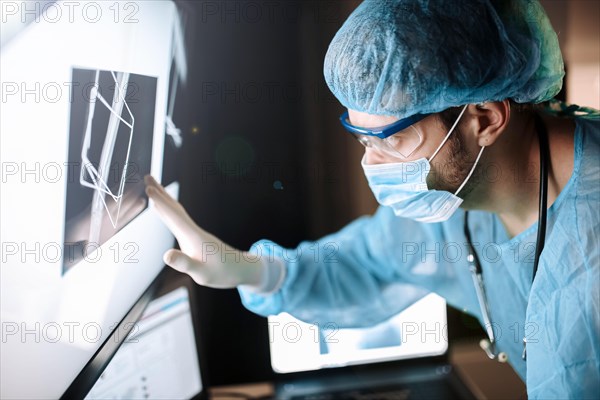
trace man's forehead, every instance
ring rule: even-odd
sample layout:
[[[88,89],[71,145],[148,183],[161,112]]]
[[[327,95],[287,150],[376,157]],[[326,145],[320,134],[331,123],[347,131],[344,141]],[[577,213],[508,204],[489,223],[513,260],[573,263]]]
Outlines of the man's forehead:
[[[383,126],[388,125],[395,122],[399,120],[399,118],[392,116],[376,115],[358,111],[350,109],[348,109],[348,118],[350,123],[355,126],[366,128],[374,128]]]

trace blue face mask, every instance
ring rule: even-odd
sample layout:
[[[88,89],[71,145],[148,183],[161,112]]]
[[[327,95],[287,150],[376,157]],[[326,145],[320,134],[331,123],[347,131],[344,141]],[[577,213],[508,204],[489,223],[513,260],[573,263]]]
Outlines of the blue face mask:
[[[458,195],[470,178],[473,173],[485,147],[482,146],[474,164],[466,178],[455,193],[439,190],[428,190],[426,180],[431,168],[431,160],[436,156],[455,128],[467,107],[465,106],[446,136],[430,158],[422,158],[409,162],[390,163],[369,165],[365,163],[365,154],[361,163],[370,187],[380,205],[391,207],[394,211],[395,215],[429,223],[446,221],[456,211],[463,201]]]

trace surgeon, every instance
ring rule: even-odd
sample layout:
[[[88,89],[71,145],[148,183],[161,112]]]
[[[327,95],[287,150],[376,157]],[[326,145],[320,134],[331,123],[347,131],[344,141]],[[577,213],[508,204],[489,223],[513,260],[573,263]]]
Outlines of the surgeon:
[[[359,218],[338,232],[314,242],[303,242],[295,249],[286,249],[266,239],[255,243],[249,251],[237,251],[196,225],[184,210],[154,179],[147,178],[147,192],[157,211],[178,240],[181,250],[170,249],[164,256],[166,264],[189,275],[199,284],[217,288],[238,288],[245,307],[263,316],[286,312],[306,322],[334,323],[341,327],[366,327],[386,320],[429,293],[436,292],[450,304],[477,317],[489,336],[481,345],[490,357],[509,363],[526,383],[529,398],[596,398],[600,392],[600,128],[598,112],[552,100],[561,88],[564,71],[557,38],[541,5],[536,0],[365,1],[352,13],[330,43],[324,64],[324,76],[331,91],[347,109],[339,121],[366,148],[361,167],[380,206],[374,215]]]

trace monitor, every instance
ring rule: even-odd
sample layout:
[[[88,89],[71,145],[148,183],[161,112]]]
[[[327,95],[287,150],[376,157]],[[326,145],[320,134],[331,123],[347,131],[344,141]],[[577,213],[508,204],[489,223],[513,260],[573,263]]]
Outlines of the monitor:
[[[1,1],[3,32],[10,32],[10,37],[2,42],[0,58],[1,86],[0,150],[2,163],[1,216],[2,256],[0,274],[0,312],[2,339],[0,343],[0,398],[57,398],[61,396],[164,266],[161,255],[174,244],[174,238],[150,207],[144,193],[143,176],[149,173],[161,181],[168,110],[168,102],[173,65],[185,74],[178,10],[172,1],[107,2],[103,1]],[[172,196],[178,197],[178,183],[174,181],[166,187]]]
[[[339,367],[418,358],[445,354],[448,347],[446,303],[443,298],[435,294],[429,294],[398,314],[372,327],[360,328],[340,328],[333,322],[323,325],[306,323],[298,320],[286,313],[268,317],[271,364],[274,371],[278,373],[290,373],[319,370],[325,368]]]
[[[199,398],[203,388],[198,351],[196,344],[197,337],[194,327],[191,310],[189,289],[185,286],[180,286],[157,297],[150,302],[132,330],[87,395],[85,399],[184,399]]]
[[[90,399],[175,398],[200,400],[207,397],[205,373],[201,346],[201,337],[197,313],[194,309],[196,284],[187,276],[166,267],[144,292],[84,367],[62,395],[60,399],[86,398]]]

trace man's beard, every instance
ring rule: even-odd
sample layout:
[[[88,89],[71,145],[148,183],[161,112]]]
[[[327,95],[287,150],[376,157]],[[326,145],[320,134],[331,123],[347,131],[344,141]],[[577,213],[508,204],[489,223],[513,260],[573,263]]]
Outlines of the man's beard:
[[[432,169],[427,178],[427,184],[430,189],[441,190],[447,191],[454,194],[463,183],[469,174],[478,154],[470,154],[465,145],[461,133],[456,129],[454,133],[450,136],[446,145],[451,158],[442,164],[435,164],[435,170],[432,164]],[[458,194],[462,199],[466,199],[469,195],[479,184],[482,173],[481,164],[478,164],[469,180]]]

